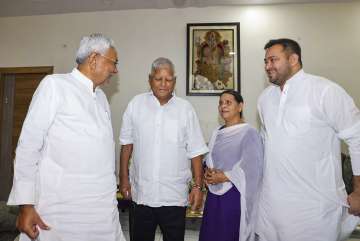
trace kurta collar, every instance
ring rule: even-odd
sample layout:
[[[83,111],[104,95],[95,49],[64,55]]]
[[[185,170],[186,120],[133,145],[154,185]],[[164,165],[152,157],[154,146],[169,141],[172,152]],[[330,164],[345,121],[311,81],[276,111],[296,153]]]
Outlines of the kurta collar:
[[[160,105],[160,103],[156,96],[154,95],[153,91],[149,91],[151,92],[148,92],[149,96],[152,96],[155,101]],[[169,101],[165,104],[163,106],[170,104],[174,101],[174,100],[176,96],[174,91],[172,94],[172,96]]]
[[[71,73],[77,80],[84,85],[92,92],[94,92],[93,87],[94,85],[92,80],[87,77],[76,68],[75,67]],[[98,88],[98,85],[95,89],[95,92]]]
[[[286,82],[284,86],[283,91],[286,92],[290,86],[296,85],[296,83],[297,83],[301,80],[302,80],[305,74],[305,73],[302,68],[301,70],[300,70],[296,73],[289,79]]]

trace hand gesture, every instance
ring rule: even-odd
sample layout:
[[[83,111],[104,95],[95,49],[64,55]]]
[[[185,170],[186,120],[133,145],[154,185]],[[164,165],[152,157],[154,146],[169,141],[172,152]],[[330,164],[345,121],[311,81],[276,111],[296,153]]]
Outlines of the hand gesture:
[[[347,200],[350,206],[349,211],[349,213],[354,215],[356,216],[360,216],[360,192],[358,191],[354,191],[348,196]]]
[[[205,183],[208,185],[213,185],[229,181],[229,180],[225,175],[223,171],[216,169],[210,168],[206,168],[205,173]]]
[[[197,211],[201,209],[202,207],[203,201],[203,197],[204,193],[198,188],[197,187],[193,187],[189,195],[189,203],[191,206],[191,211]]]
[[[19,231],[25,233],[30,239],[34,239],[39,235],[39,231],[38,227],[44,230],[49,230],[50,228],[49,226],[44,223],[38,214],[33,206],[34,205],[22,205],[20,208],[20,212],[16,222],[16,225]]]
[[[126,178],[125,180],[121,180],[120,187],[120,192],[124,199],[126,199],[130,200],[131,198],[131,187],[128,179]]]

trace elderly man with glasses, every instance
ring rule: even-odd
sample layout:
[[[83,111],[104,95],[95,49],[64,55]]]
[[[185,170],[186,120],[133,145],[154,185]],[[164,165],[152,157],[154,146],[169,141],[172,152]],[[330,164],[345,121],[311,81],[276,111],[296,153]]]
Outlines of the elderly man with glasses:
[[[49,241],[125,241],[119,221],[116,198],[116,183],[113,133],[109,106],[106,96],[99,86],[109,79],[112,75],[117,73],[117,54],[112,40],[101,34],[93,34],[82,38],[76,57],[77,66],[71,73],[49,75],[42,80],[34,95],[25,120],[23,126],[16,151],[14,180],[8,204],[21,206],[17,224],[18,228],[21,232],[20,241],[36,240]]]

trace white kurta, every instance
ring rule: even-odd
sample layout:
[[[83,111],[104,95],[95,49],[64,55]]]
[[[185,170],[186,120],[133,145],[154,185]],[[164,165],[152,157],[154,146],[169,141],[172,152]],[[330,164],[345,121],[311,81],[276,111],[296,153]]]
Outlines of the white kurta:
[[[153,207],[168,206],[186,206],[188,202],[187,198],[189,189],[188,184],[191,179],[191,158],[204,154],[209,150],[204,141],[197,116],[193,108],[189,102],[183,99],[173,96],[165,105],[161,105],[152,92],[136,95],[129,103],[124,115],[120,135],[120,142],[122,145],[133,144],[133,157],[130,167],[130,179],[132,196],[132,200],[137,203]]]
[[[72,73],[51,75],[44,78],[35,92],[24,123],[16,151],[14,181],[8,202],[9,205],[33,204],[43,221],[52,228],[48,231],[41,231],[39,237],[40,241],[120,241],[125,240],[120,226],[116,198],[116,187],[114,145],[110,111],[106,97],[101,89],[97,88],[93,91],[93,82],[75,68]],[[20,241],[30,240],[25,234],[21,234]]]
[[[260,199],[260,210],[258,230],[261,240],[272,241],[302,241],[306,240],[319,241],[330,241],[341,240],[342,232],[351,232],[358,221],[357,217],[348,214],[347,196],[342,178],[340,154],[340,139],[344,140],[349,146],[354,175],[360,175],[360,114],[349,95],[339,85],[320,77],[307,74],[301,70],[287,81],[282,92],[278,86],[269,86],[259,98],[258,107],[262,125],[262,134],[264,139],[265,153],[265,159],[263,188]],[[346,228],[343,223],[347,223]]]

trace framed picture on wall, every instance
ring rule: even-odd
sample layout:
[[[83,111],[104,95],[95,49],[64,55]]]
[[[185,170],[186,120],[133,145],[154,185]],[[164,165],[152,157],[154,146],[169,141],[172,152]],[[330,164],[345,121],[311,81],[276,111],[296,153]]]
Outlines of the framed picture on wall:
[[[240,91],[240,23],[237,22],[233,23],[191,23],[187,24],[187,65],[186,94],[190,96],[205,96],[218,95],[223,91],[229,89]]]

